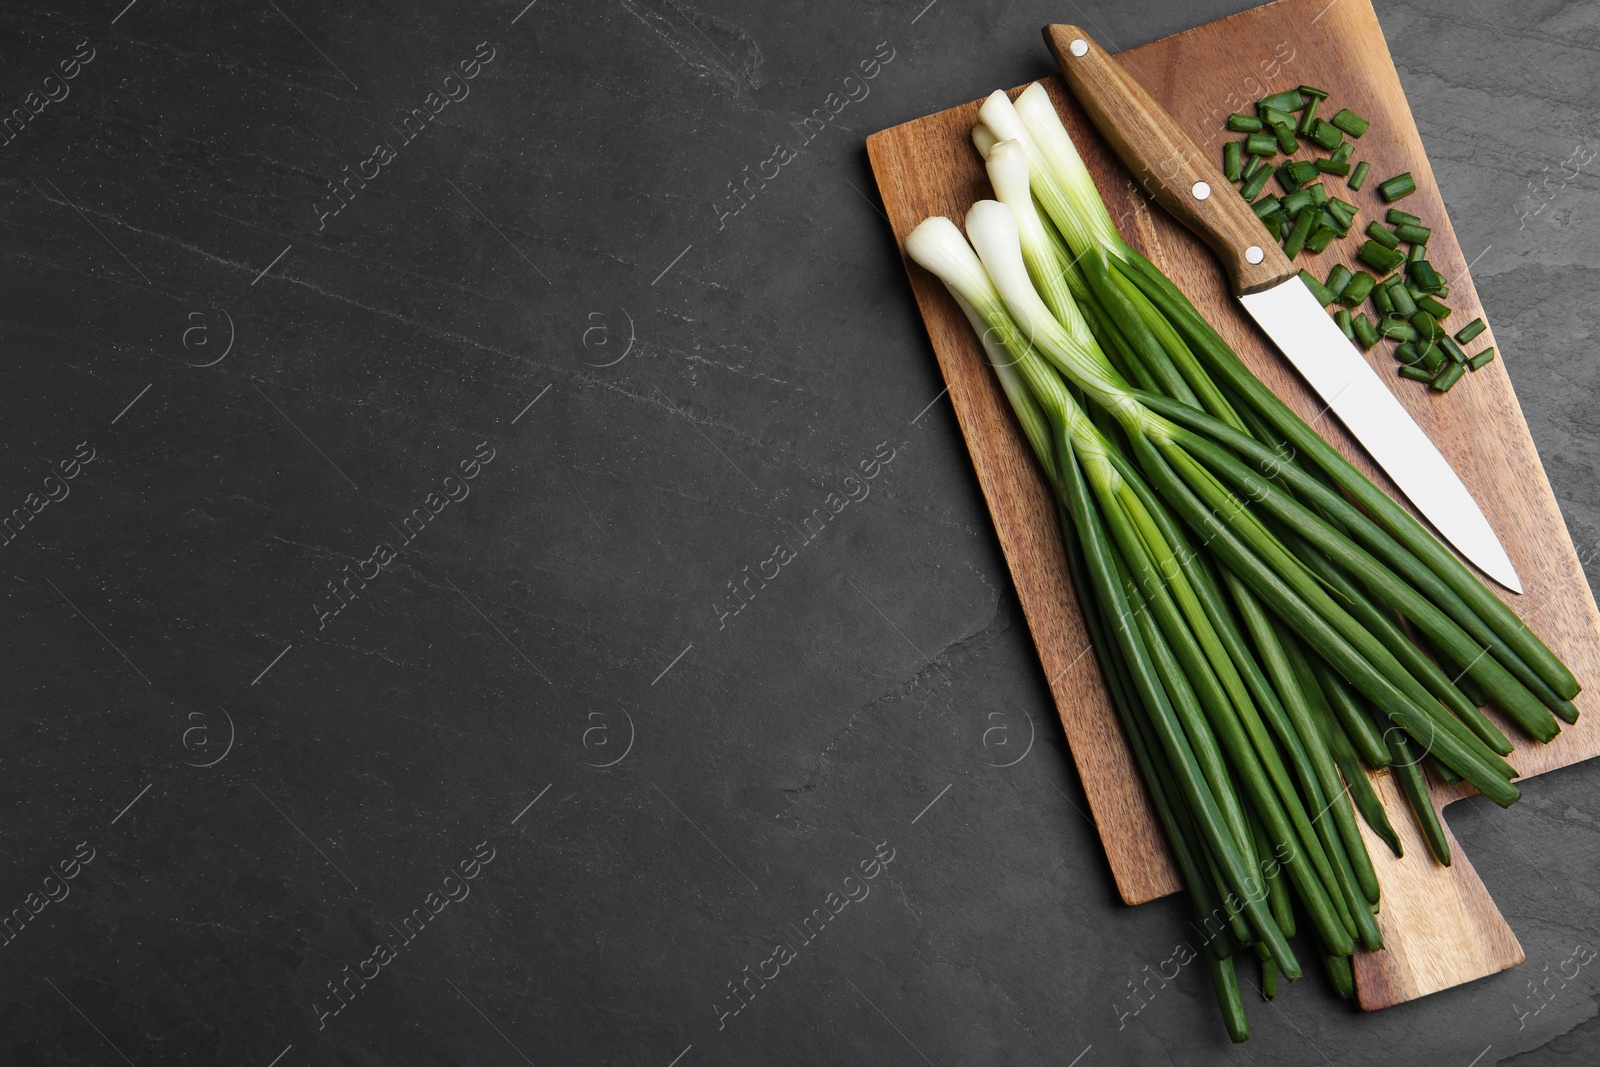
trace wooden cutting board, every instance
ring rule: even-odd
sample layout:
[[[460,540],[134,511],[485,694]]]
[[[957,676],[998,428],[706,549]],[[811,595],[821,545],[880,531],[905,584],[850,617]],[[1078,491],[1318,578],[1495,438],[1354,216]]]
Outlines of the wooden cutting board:
[[[908,273],[1003,548],[1120,893],[1132,905],[1177,891],[1179,882],[1109,704],[1074,601],[1050,497],[968,323],[938,281],[907,260]],[[1377,20],[1368,0],[1282,0],[1125,52],[1116,57],[1178,120],[1197,143],[1220,159],[1225,117],[1269,93],[1305,83],[1329,90],[1328,110],[1346,106],[1373,122],[1353,157],[1371,163],[1372,176],[1358,194],[1330,175],[1329,186],[1362,210],[1356,231],[1384,213],[1375,188],[1383,178],[1410,170],[1419,189],[1400,204],[1433,228],[1429,259],[1451,283],[1452,330],[1483,314]],[[1590,687],[1576,702],[1584,715],[1549,745],[1537,745],[1503,722],[1523,779],[1600,754],[1600,617],[1504,368],[1519,355],[1511,350],[1443,396],[1398,377],[1386,341],[1367,356],[1474,492],[1524,581],[1526,595],[1501,594]],[[1453,836],[1453,866],[1441,867],[1429,855],[1396,783],[1383,771],[1372,776],[1406,848],[1401,861],[1369,833],[1369,848],[1380,880],[1385,951],[1357,955],[1359,1003],[1370,1011],[1515,966],[1524,959],[1520,946]],[[1315,398],[1228,293],[1216,258],[1173,219],[1138,195],[1127,171],[1054,75],[1046,84],[1125,238],[1169,274],[1265,382],[1393,495],[1394,489]],[[877,133],[866,144],[897,242],[926,216],[944,214],[960,224],[973,201],[992,195],[969,135],[981,100]],[[1296,261],[1321,278],[1340,260],[1353,268],[1357,239]],[[1441,807],[1471,790],[1434,780],[1430,788]],[[1496,342],[1491,328],[1468,348]]]

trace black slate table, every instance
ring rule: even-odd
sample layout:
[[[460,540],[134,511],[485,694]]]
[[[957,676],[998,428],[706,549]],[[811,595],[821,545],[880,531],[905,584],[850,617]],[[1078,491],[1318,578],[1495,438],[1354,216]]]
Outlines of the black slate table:
[[[869,179],[864,134],[1051,70],[1037,27],[1070,17],[1120,49],[1232,12],[1242,3],[820,3],[800,8],[659,0],[379,5],[118,0],[0,11],[0,569],[6,704],[0,733],[0,1064],[40,1064],[972,1064],[1591,1063],[1596,1051],[1597,769],[1543,776],[1511,811],[1458,804],[1451,821],[1529,953],[1523,968],[1370,1017],[1348,1010],[1315,976],[1252,1012],[1252,1042],[1228,1047],[1203,975],[1170,963],[1190,935],[1175,900],[1130,910],[1118,904],[969,466]],[[1378,10],[1549,472],[1586,561],[1600,549],[1593,249],[1600,234],[1593,89],[1600,14],[1593,5],[1475,0],[1458,10],[1404,0]]]

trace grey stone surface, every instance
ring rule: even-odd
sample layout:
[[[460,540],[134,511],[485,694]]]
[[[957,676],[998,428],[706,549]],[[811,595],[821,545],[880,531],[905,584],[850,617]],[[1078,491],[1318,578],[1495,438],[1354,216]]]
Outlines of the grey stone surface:
[[[5,713],[0,719],[0,913],[56,894],[0,948],[0,1064],[987,1064],[1592,1064],[1600,1047],[1592,966],[1541,1003],[1528,989],[1596,939],[1596,767],[1541,777],[1512,811],[1457,804],[1450,822],[1529,953],[1525,967],[1370,1017],[1351,1011],[1317,974],[1252,1012],[1250,1044],[1228,1046],[1203,975],[1188,967],[1133,1016],[1127,991],[1190,936],[1177,900],[1128,909],[1117,901],[967,458],[870,182],[864,135],[1050,70],[1037,27],[1072,17],[1123,49],[1248,6],[1231,2],[758,4],[658,1],[332,5],[154,0],[52,6],[25,0],[0,11],[0,113],[23,103],[87,39],[94,58],[0,150],[0,487],[14,508],[84,442],[94,457],[2,552]],[[1574,539],[1592,557],[1600,530],[1596,461],[1594,85],[1600,14],[1593,4],[1476,0],[1463,6],[1381,1],[1378,13]],[[793,125],[876,53],[879,75],[735,217],[727,185],[802,137]],[[793,554],[735,615],[728,585],[762,568],[781,542]],[[459,95],[412,137],[395,127],[444,90]],[[858,895],[808,939],[803,920],[847,892]],[[729,983],[778,968],[739,1012]],[[483,43],[492,57],[467,82],[443,79]],[[326,182],[369,174],[338,213]]]

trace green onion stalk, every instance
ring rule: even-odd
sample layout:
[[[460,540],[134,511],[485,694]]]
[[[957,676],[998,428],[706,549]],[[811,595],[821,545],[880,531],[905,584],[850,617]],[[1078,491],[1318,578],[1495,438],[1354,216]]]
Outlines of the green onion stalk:
[[[1044,89],[1035,84],[1013,102],[1000,92],[986,100],[973,135],[997,198],[974,204],[962,230],[945,218],[928,218],[906,238],[907,255],[941,279],[972,322],[1039,466],[1056,496],[1071,575],[1102,676],[1201,926],[1225,1026],[1236,1041],[1248,1036],[1234,960],[1246,948],[1262,962],[1264,993],[1303,972],[1289,944],[1299,909],[1337,990],[1348,992],[1353,951],[1381,948],[1378,880],[1355,820],[1357,811],[1399,856],[1400,844],[1363,770],[1393,764],[1435,860],[1449,863],[1448,849],[1421,774],[1424,758],[1444,776],[1465,780],[1503,806],[1518,799],[1510,742],[1477,706],[1485,698],[1528,735],[1545,742],[1576,715],[1577,681],[1553,653],[1443,545],[1266,389],[1168,278],[1124,242]]]

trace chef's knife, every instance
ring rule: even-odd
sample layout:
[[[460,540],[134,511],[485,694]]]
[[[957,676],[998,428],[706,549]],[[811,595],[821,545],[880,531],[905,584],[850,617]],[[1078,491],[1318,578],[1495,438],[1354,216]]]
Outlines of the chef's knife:
[[[1241,304],[1413,504],[1462,554],[1500,584],[1520,594],[1523,588],[1513,565],[1474,498],[1446,460],[1298,277],[1298,272],[1264,228],[1250,206],[1159,103],[1079,27],[1053,24],[1043,32],[1070,88],[1102,134],[1148,192],[1219,254]]]

